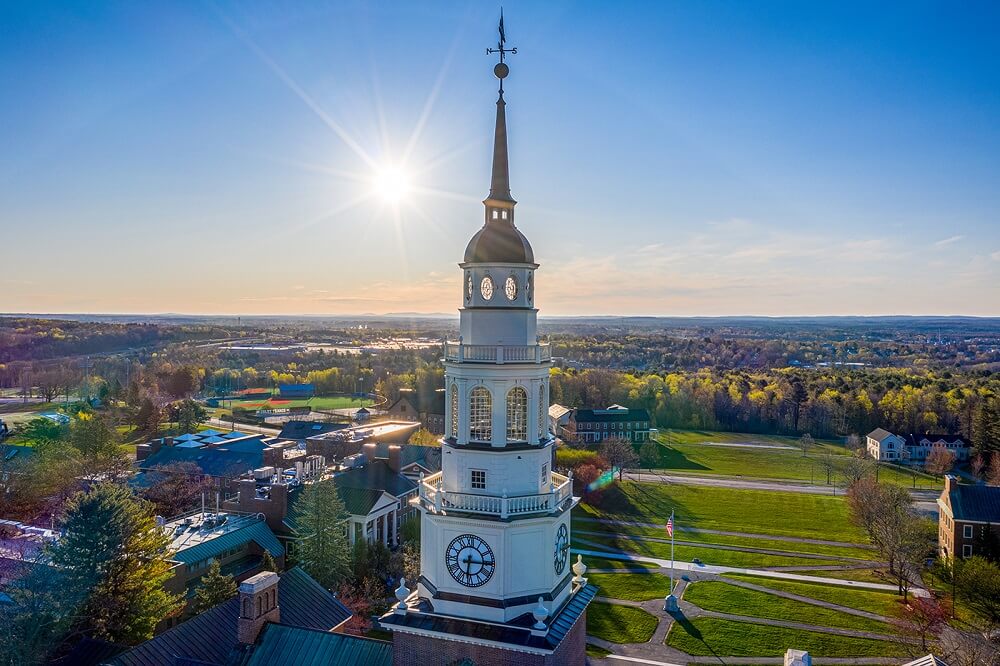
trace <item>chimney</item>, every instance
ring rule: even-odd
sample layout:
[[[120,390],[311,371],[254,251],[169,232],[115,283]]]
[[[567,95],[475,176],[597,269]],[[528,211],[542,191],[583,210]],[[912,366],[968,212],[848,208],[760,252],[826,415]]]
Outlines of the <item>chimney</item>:
[[[268,524],[272,529],[280,530],[282,523],[287,516],[288,498],[288,486],[283,483],[271,484],[270,491],[270,505],[265,513]]]
[[[263,571],[247,579],[239,585],[239,596],[240,610],[238,622],[238,642],[249,645],[254,643],[265,623],[269,622],[280,623],[280,610],[277,599],[279,576],[273,572]]]
[[[256,499],[256,482],[252,479],[240,479],[238,483],[239,500],[238,500],[239,510],[249,512],[253,511],[254,500]]]
[[[943,491],[945,494],[949,494],[957,483],[957,478],[952,474],[946,474],[944,481],[944,487]]]
[[[390,445],[388,448],[388,464],[391,470],[399,474],[401,467],[401,447],[398,445]]]
[[[365,456],[365,460],[366,464],[372,463],[376,458],[377,444],[373,442],[369,442],[364,444],[362,448],[362,452]]]

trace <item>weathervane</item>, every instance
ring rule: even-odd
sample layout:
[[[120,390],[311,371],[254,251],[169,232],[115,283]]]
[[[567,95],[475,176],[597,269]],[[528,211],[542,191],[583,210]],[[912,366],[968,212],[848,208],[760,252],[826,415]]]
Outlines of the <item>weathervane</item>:
[[[499,91],[502,98],[503,90],[503,80],[509,73],[509,68],[504,62],[506,54],[517,54],[517,47],[505,48],[506,41],[502,7],[501,14],[498,28],[499,36],[497,48],[486,48],[486,54],[490,55],[495,53],[499,53],[499,62],[494,68],[494,73],[500,81],[500,87]]]

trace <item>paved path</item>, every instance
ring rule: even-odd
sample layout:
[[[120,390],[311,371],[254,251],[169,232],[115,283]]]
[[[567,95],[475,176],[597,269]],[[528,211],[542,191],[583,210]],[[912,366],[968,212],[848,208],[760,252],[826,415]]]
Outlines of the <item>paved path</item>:
[[[729,447],[738,448],[765,449],[788,450],[797,451],[797,447],[783,445],[765,444],[749,442],[699,442],[699,446]]]
[[[814,559],[822,561],[839,560],[849,560],[871,566],[877,565],[876,561],[844,556],[825,554],[806,553],[742,546],[737,546],[686,541],[674,541],[675,545],[680,545],[711,549],[751,553],[808,559]],[[606,537],[610,535],[619,540],[626,540],[670,544],[672,540],[665,538],[583,530],[574,530],[574,534]]]
[[[271,435],[279,435],[280,429],[269,427],[250,425],[242,423],[236,423],[235,428],[232,422],[216,418],[211,418],[206,422],[213,427],[227,431],[233,430],[233,429],[244,432]]]
[[[897,593],[897,586],[884,584],[796,574],[788,572],[715,565],[696,564],[682,561],[674,561],[674,570],[713,574],[740,573],[778,579],[883,591]],[[593,557],[626,561],[635,561],[655,564],[664,568],[670,568],[670,560],[648,557],[619,551],[572,548],[571,552]],[[914,588],[910,590],[915,596],[922,597],[928,596],[927,590]]]
[[[826,540],[810,538],[761,534],[690,527],[677,525],[673,528],[679,532],[687,532],[757,539],[776,540],[817,545],[823,545],[836,547],[859,548],[874,548],[870,545],[847,542]],[[665,530],[665,525],[661,524],[644,522],[583,517],[573,519],[577,522],[588,522],[618,526],[627,526]]]

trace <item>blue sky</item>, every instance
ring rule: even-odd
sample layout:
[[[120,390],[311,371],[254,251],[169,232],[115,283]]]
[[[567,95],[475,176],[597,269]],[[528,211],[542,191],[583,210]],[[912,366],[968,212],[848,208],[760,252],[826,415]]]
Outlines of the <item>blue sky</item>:
[[[505,2],[508,44],[518,46],[507,87],[512,192],[519,202],[517,219],[540,260],[537,302],[543,314],[965,314],[1000,315],[1000,10],[994,3]],[[65,312],[308,313],[454,312],[461,299],[459,262],[466,242],[482,223],[481,200],[487,192],[496,83],[485,48],[494,43],[498,5],[478,2],[142,3],[37,3],[0,4],[0,219],[5,251],[0,277],[0,311]],[[388,167],[407,173],[411,190],[397,203],[373,193],[373,181]]]

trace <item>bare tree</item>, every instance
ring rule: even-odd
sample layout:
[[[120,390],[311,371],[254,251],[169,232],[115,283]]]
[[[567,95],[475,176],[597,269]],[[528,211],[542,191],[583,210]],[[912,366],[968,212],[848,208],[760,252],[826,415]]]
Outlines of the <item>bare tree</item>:
[[[898,616],[893,624],[901,635],[905,638],[919,638],[921,642],[921,648],[925,653],[928,649],[928,639],[934,638],[947,623],[948,617],[947,611],[932,597],[921,598],[916,596],[907,605],[900,605],[897,609]]]
[[[828,486],[832,483],[833,476],[838,468],[837,462],[833,453],[834,452],[828,450],[825,454],[819,457],[818,462],[820,468],[826,472],[826,482]]]
[[[847,450],[853,453],[858,451],[862,451],[864,446],[863,441],[858,434],[852,434],[847,437],[845,445]]]
[[[927,472],[937,475],[942,475],[951,470],[954,464],[956,457],[955,453],[941,446],[934,446],[926,458],[924,467]]]
[[[803,457],[807,454],[809,450],[813,448],[815,444],[815,441],[811,435],[812,434],[806,433],[800,437],[797,443],[799,448],[802,450]]]
[[[867,457],[854,455],[850,457],[842,466],[840,471],[846,487],[850,488],[859,482],[865,479],[871,478],[873,469],[875,463]]]
[[[600,454],[612,467],[617,469],[620,481],[625,469],[636,466],[639,461],[632,443],[629,439],[620,437],[613,437],[604,441],[601,445],[600,450]]]

